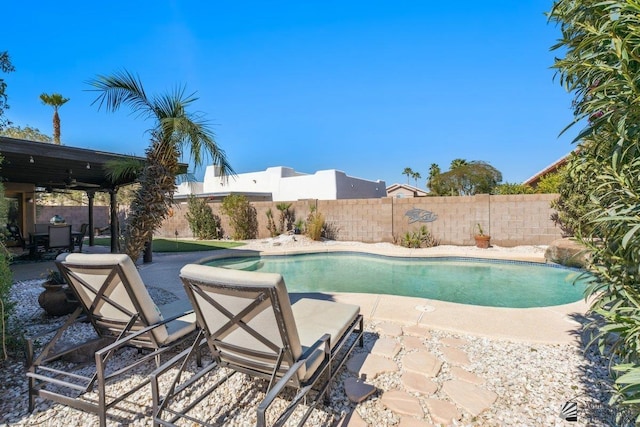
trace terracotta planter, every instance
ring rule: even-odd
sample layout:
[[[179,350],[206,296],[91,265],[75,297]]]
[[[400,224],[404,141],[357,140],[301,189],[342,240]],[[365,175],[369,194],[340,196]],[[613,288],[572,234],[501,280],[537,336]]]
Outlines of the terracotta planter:
[[[490,238],[492,237],[485,235],[476,235],[475,238],[476,246],[479,248],[486,249],[490,247]]]
[[[44,282],[42,286],[46,289],[38,296],[38,303],[50,316],[60,316],[72,313],[77,308],[79,304],[72,292],[64,285],[49,283],[51,282]]]

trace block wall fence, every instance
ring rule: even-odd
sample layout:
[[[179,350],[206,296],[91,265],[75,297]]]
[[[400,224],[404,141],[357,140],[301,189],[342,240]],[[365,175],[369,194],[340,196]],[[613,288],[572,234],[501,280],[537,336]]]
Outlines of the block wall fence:
[[[38,206],[36,209],[36,223],[48,223],[54,215],[58,215],[65,219],[67,224],[71,224],[74,231],[79,231],[82,224],[89,222],[88,206]],[[100,228],[107,227],[110,223],[110,214],[108,206],[94,206],[94,226]]]
[[[392,198],[335,200],[302,200],[290,202],[296,219],[306,219],[313,205],[325,217],[325,221],[334,232],[335,239],[341,241],[358,241],[370,243],[383,242],[398,243],[405,233],[416,231],[424,224],[440,244],[463,245],[475,245],[474,236],[477,231],[477,224],[481,225],[485,234],[490,235],[492,244],[507,247],[522,245],[546,245],[563,236],[559,228],[555,226],[550,217],[554,210],[550,208],[550,203],[558,194],[535,194],[531,195],[507,195],[503,196],[485,195],[454,197]],[[188,210],[187,202],[175,203],[171,215],[156,232],[156,236],[175,238],[193,238],[185,217]],[[258,238],[265,238],[270,236],[267,226],[266,210],[271,209],[277,222],[279,212],[276,207],[279,202],[251,201],[256,210],[259,225]],[[212,201],[208,204],[219,217],[226,237],[232,234],[227,217],[220,212],[221,201]],[[433,220],[429,222],[420,222],[420,218]]]

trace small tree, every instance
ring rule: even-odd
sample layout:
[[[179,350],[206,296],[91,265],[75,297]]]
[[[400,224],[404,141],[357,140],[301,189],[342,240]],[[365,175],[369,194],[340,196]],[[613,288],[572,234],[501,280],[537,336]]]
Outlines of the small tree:
[[[52,142],[52,138],[47,135],[40,132],[39,129],[28,126],[22,128],[19,126],[10,126],[0,131],[0,135],[1,135],[13,138],[29,140],[29,141],[46,142]]]
[[[205,199],[199,198],[193,195],[190,195],[188,201],[188,211],[185,216],[185,217],[194,236],[200,240],[219,239],[222,235],[221,222],[219,217],[213,213],[212,209],[207,203]]]
[[[244,195],[229,195],[223,199],[221,210],[224,214],[228,216],[233,232],[232,238],[236,240],[256,239],[257,231],[257,214],[255,209]]]

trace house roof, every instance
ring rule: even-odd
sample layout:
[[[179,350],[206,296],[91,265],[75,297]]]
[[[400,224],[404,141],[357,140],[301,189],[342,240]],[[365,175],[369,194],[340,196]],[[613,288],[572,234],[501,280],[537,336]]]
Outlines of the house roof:
[[[146,158],[67,146],[12,138],[0,136],[0,154],[4,159],[0,166],[0,175],[5,182],[34,184],[39,187],[88,191],[107,191],[135,181],[135,176],[124,177],[116,182],[112,182],[107,178],[105,164],[110,161],[129,159],[137,159],[144,162]],[[181,172],[186,172],[187,164],[181,164]]]
[[[545,168],[523,182],[523,184],[535,187],[544,176],[550,173],[556,172],[558,169],[566,164],[571,154],[570,152],[564,156]]]
[[[428,195],[427,194],[429,193],[426,191],[413,186],[406,184],[404,184],[396,183],[391,185],[386,188],[387,194],[391,193],[400,189],[404,189],[411,192],[416,196]]]

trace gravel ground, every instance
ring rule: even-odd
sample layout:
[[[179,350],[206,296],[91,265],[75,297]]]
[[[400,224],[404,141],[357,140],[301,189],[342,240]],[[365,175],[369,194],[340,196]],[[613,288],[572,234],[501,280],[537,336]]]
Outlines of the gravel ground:
[[[471,371],[486,380],[484,387],[498,395],[496,402],[486,411],[476,417],[464,413],[462,420],[453,424],[459,426],[571,426],[616,425],[612,411],[607,405],[609,383],[605,361],[593,350],[584,351],[580,345],[552,345],[519,343],[432,330],[422,343],[437,356],[441,340],[447,337],[459,337],[468,343],[462,348],[472,362]],[[31,426],[81,426],[95,424],[97,419],[80,411],[39,399],[34,414],[27,413],[27,385],[23,355],[14,355],[8,361],[0,362],[0,425]],[[383,391],[398,388],[400,382],[399,374],[384,374],[370,381],[379,391],[371,397],[358,405],[350,403],[343,390],[342,381],[354,375],[344,370],[332,387],[330,403],[315,410],[307,425],[340,425],[355,410],[369,425],[384,426],[400,425],[400,418],[382,405],[379,401]],[[249,379],[240,374],[233,377],[205,403],[201,411],[209,420],[232,426],[252,425],[255,420],[254,407],[264,395],[265,384],[260,382],[257,390]],[[15,283],[12,289],[12,297],[17,303],[17,309],[9,326],[10,330],[32,334],[61,324],[66,317],[55,318],[47,317],[37,303],[41,280]],[[151,400],[150,388],[146,387],[129,398],[120,410],[113,410],[108,421],[109,426],[123,425],[150,426]],[[569,401],[578,403],[577,422],[565,421],[560,414],[562,406]],[[366,351],[377,337],[375,325],[370,322],[366,327],[364,350],[356,348],[355,353]],[[176,297],[153,287],[150,292],[157,304],[169,302]],[[117,395],[119,389],[140,378],[131,377],[111,385],[108,394]],[[89,325],[84,324],[74,332],[79,338],[93,333]],[[436,382],[440,384],[450,378],[446,362]],[[118,356],[124,360],[136,356],[136,352],[127,350]],[[254,247],[273,244],[273,240],[261,240],[253,243]],[[539,246],[517,249],[523,252],[545,250]],[[275,410],[285,407],[286,399],[276,401]],[[444,393],[439,389],[432,397],[446,399]],[[403,348],[394,359],[399,362],[406,352]],[[298,241],[296,245],[303,246],[308,243]],[[287,239],[274,242],[287,244]]]

